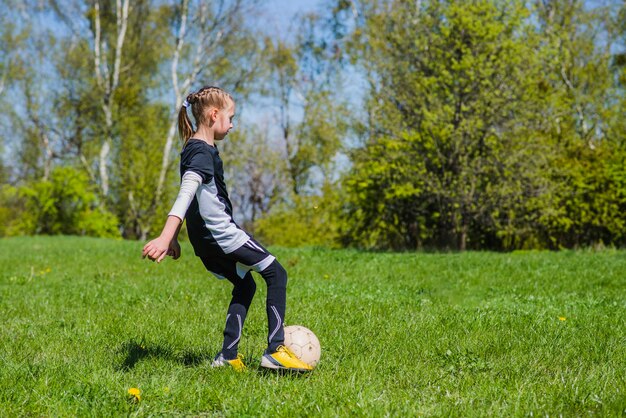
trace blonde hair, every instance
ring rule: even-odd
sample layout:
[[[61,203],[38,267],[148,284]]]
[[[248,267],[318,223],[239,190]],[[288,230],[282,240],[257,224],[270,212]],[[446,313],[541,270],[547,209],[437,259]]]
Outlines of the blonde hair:
[[[178,116],[178,129],[180,137],[184,144],[190,139],[194,131],[192,123],[187,114],[187,106],[191,107],[192,113],[196,122],[196,128],[205,122],[205,112],[207,108],[212,107],[222,110],[228,107],[234,100],[230,94],[218,87],[212,86],[204,86],[196,92],[192,93],[187,96],[186,101],[180,109]]]

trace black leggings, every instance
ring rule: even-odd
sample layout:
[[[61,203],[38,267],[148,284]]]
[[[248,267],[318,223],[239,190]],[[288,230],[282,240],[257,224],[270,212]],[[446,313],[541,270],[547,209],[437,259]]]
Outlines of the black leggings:
[[[249,270],[241,279],[237,269],[237,262],[228,257],[210,257],[202,260],[208,270],[226,279],[233,284],[232,298],[227,312],[222,353],[225,359],[233,359],[237,356],[238,348],[246,316],[256,291],[256,284]],[[283,327],[286,305],[287,272],[275,258],[266,268],[259,272],[267,284],[266,310],[268,321],[268,352],[274,352],[280,345],[284,344],[284,332]]]

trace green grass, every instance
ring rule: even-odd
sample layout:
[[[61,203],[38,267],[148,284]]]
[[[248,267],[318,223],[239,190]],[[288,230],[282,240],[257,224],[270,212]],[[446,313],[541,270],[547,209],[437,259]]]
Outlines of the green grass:
[[[156,265],[139,257],[143,243],[70,237],[0,239],[0,416],[201,415],[234,416],[530,416],[626,416],[626,252],[615,251],[431,254],[387,254],[316,249],[273,249],[290,274],[286,323],[306,325],[317,333],[323,348],[321,364],[309,375],[279,375],[258,369],[266,335],[264,280],[256,276],[259,290],[251,309],[240,348],[250,368],[243,373],[207,367],[219,347],[231,286],[210,276],[186,244],[181,259]],[[141,390],[140,402],[128,401],[127,391],[134,386]]]

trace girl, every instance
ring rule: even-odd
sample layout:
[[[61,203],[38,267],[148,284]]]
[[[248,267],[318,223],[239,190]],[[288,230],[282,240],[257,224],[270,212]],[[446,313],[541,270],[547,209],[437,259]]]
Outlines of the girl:
[[[160,236],[146,244],[143,250],[143,256],[160,263],[168,254],[175,259],[180,257],[180,248],[177,238],[183,219],[187,220],[188,235],[195,252],[209,272],[221,279],[227,279],[233,286],[232,297],[227,312],[222,349],[211,363],[213,367],[230,366],[239,371],[245,368],[238,347],[247,313],[257,287],[250,271],[259,272],[267,284],[266,308],[268,320],[268,347],[261,359],[261,366],[266,368],[308,371],[313,368],[298,359],[284,344],[283,322],[285,313],[287,274],[276,258],[234,222],[232,214],[232,206],[224,182],[223,165],[215,142],[223,140],[233,126],[232,121],[235,114],[235,104],[232,96],[217,87],[207,86],[188,96],[179,112],[178,121],[179,134],[184,142],[180,164],[181,184],[179,193]],[[195,133],[187,114],[189,106],[196,121]]]

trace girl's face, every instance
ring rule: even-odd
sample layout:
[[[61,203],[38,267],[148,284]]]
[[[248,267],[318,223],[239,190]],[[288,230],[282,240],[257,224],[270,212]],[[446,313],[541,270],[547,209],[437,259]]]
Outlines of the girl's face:
[[[215,109],[211,111],[211,118],[213,121],[214,140],[223,140],[225,137],[233,127],[233,123],[232,123],[235,113],[235,104],[231,101],[229,105],[225,108],[220,110]]]

